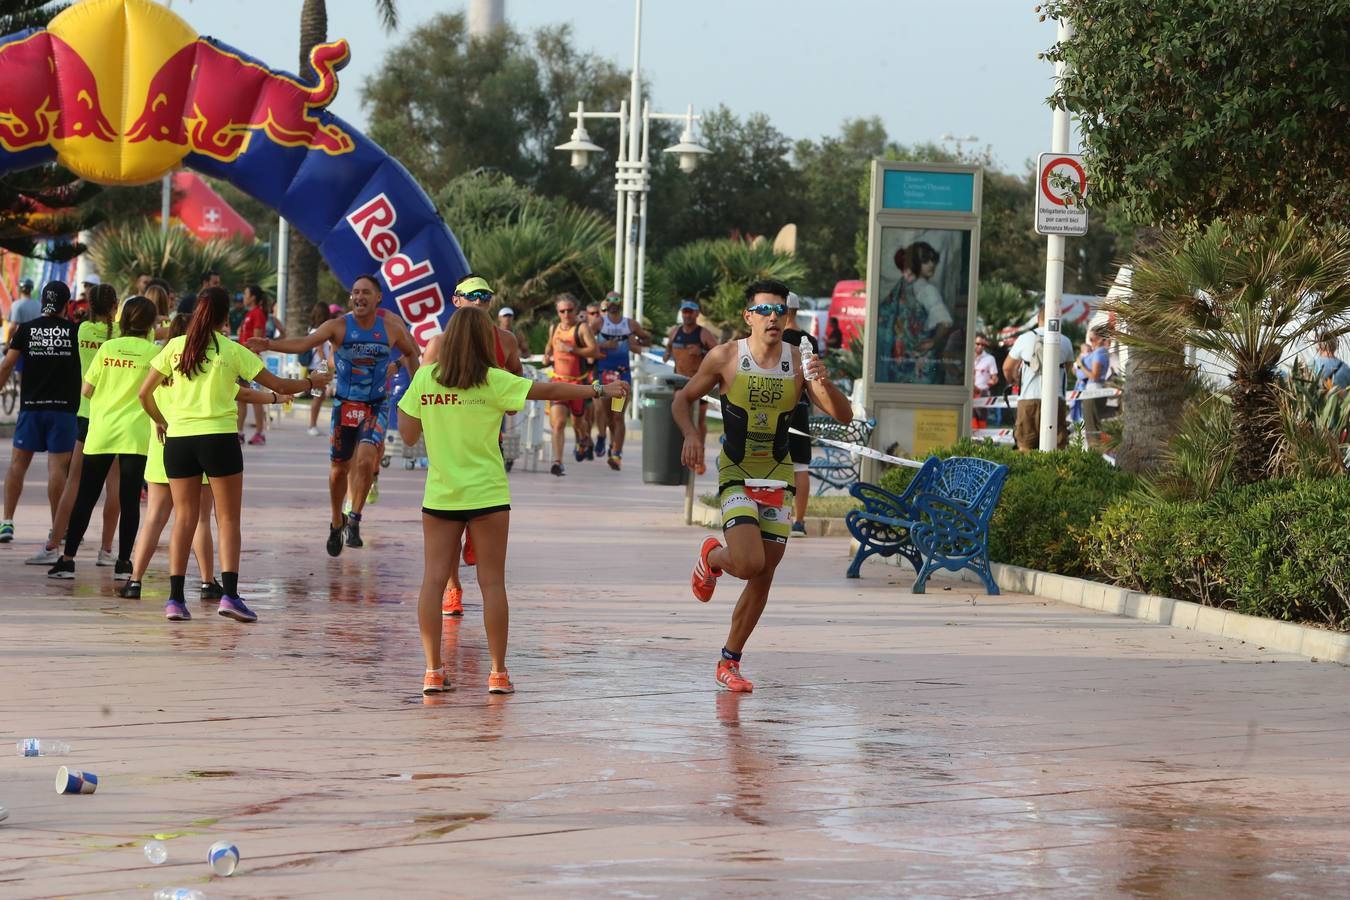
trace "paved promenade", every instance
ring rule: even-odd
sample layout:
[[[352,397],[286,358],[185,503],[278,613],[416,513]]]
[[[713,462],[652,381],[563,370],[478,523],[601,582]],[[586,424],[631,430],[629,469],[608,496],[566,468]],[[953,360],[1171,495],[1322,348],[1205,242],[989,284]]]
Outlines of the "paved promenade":
[[[1017,595],[989,598],[942,579],[916,597],[900,569],[870,565],[859,582],[844,581],[845,540],[794,539],[744,666],[757,688],[750,697],[718,693],[712,675],[739,583],[727,577],[707,607],[691,599],[687,579],[701,531],[681,526],[682,489],[642,485],[638,445],[620,475],[598,463],[570,464],[565,479],[517,471],[508,575],[512,606],[510,668],[519,693],[490,698],[480,608],[470,574],[463,622],[447,624],[446,641],[456,692],[424,701],[414,607],[422,561],[417,511],[424,472],[386,469],[379,503],[367,511],[364,549],[326,557],[326,442],[285,421],[265,448],[246,447],[246,521],[241,584],[261,623],[243,627],[190,598],[193,622],[163,621],[164,555],[156,558],[141,602],[116,599],[108,570],[82,558],[75,583],[48,583],[43,569],[20,564],[46,530],[37,462],[17,522],[19,542],[0,549],[0,806],[0,897],[17,898],[103,894],[146,897],[156,888],[186,884],[215,897],[612,896],[1000,896],[1319,897],[1343,894],[1350,875],[1350,670]],[[233,838],[244,858],[234,878],[207,880],[206,846]],[[28,736],[63,738],[75,747],[64,759],[17,759],[10,741]],[[100,775],[95,796],[56,796],[51,782],[61,763]],[[169,863],[152,868],[140,848],[154,834],[168,835]]]

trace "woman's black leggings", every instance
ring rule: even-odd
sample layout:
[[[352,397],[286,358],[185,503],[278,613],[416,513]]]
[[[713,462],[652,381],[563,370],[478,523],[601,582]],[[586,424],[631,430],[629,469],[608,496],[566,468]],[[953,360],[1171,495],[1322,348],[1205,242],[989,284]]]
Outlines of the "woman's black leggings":
[[[80,482],[65,538],[64,556],[73,558],[85,534],[92,515],[114,461],[120,461],[119,495],[121,503],[119,526],[119,560],[130,560],[140,522],[140,497],[147,456],[133,454],[99,454],[84,456]]]

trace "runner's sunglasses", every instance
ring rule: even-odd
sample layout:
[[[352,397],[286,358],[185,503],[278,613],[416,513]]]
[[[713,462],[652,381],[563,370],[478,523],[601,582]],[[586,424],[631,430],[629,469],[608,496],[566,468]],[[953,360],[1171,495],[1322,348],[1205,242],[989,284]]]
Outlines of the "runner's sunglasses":
[[[470,302],[487,304],[491,302],[495,295],[490,291],[479,289],[459,294]]]
[[[747,307],[747,311],[758,315],[766,317],[770,315],[784,316],[788,308],[785,303],[780,303],[776,304],[760,304]]]

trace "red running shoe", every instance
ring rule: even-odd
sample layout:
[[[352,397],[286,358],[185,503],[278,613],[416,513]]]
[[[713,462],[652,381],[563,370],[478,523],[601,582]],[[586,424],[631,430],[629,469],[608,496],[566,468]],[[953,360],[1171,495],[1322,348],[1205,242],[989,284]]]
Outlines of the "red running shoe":
[[[719,569],[713,568],[708,561],[709,553],[722,546],[716,538],[708,537],[703,542],[691,578],[691,584],[694,597],[701,602],[708,602],[713,595],[716,585],[716,580],[723,572]]]
[[[474,551],[470,535],[466,528],[463,550],[463,561],[466,566],[476,566],[476,555]]]
[[[729,692],[740,693],[749,693],[753,691],[753,683],[741,676],[739,668],[739,662],[733,660],[721,659],[718,664],[716,672],[716,682]]]

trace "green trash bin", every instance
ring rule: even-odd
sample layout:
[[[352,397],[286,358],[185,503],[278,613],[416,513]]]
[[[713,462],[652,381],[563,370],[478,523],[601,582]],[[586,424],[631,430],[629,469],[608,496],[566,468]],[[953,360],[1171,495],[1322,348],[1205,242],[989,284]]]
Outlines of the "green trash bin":
[[[675,394],[689,379],[685,376],[669,373],[643,377],[639,410],[642,422],[643,483],[674,485],[685,484],[688,472],[681,464],[680,457],[684,438],[673,417],[671,409]]]

